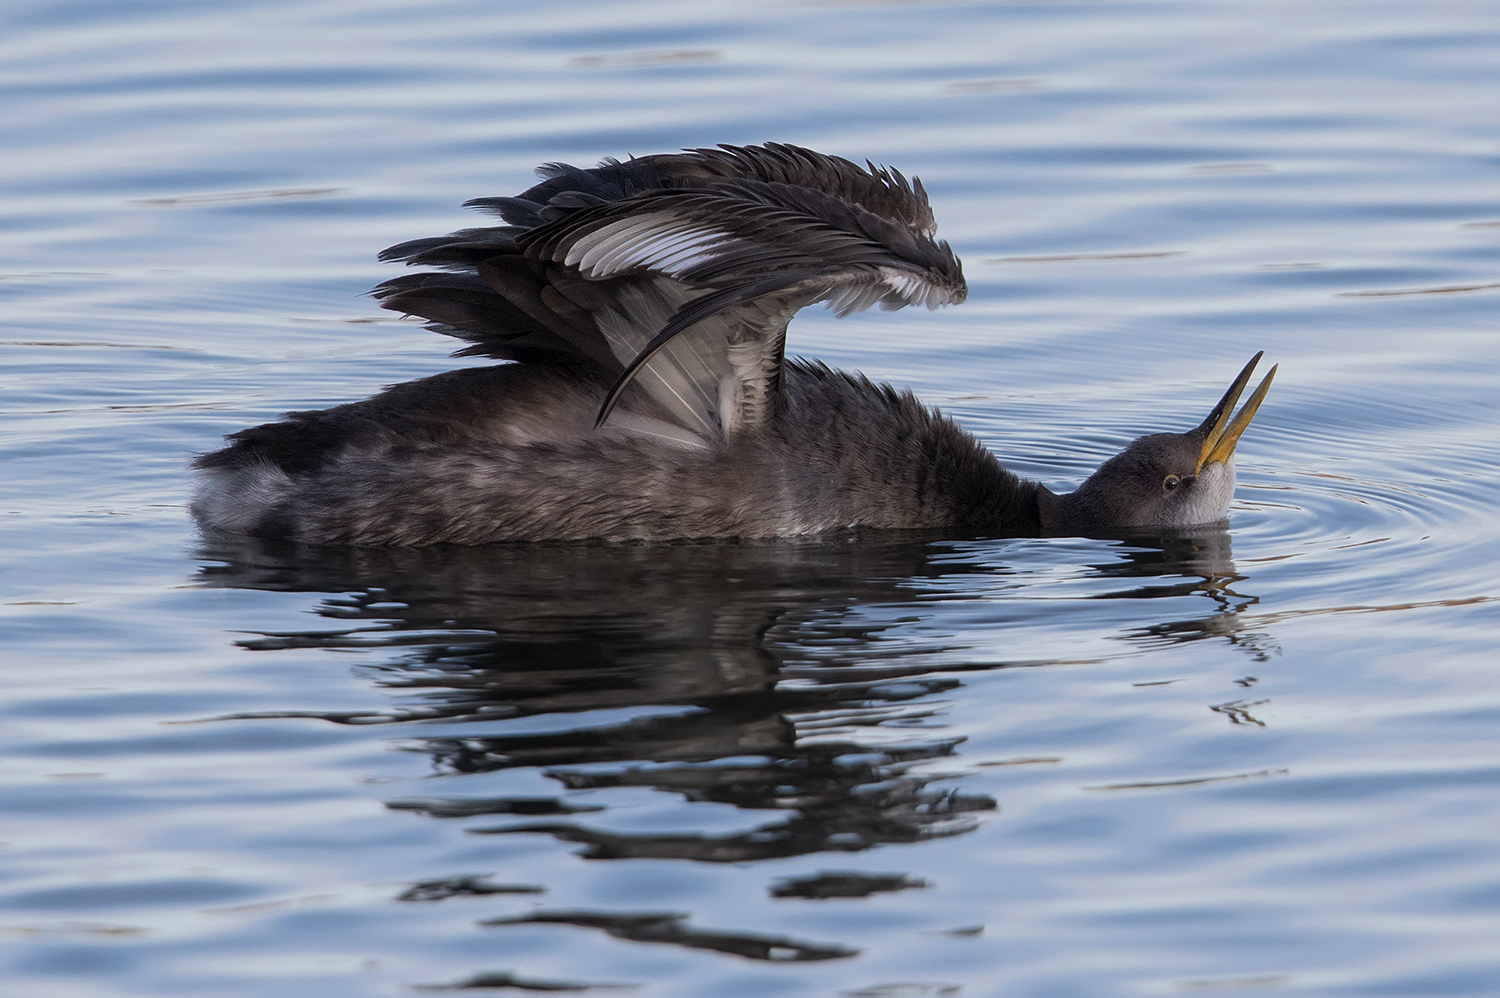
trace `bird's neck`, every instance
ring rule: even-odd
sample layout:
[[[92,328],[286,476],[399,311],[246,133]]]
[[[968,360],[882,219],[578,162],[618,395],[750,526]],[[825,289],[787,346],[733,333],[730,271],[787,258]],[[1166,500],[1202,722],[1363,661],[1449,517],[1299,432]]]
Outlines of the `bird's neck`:
[[[1034,502],[1036,509],[1038,533],[1045,534],[1054,534],[1059,532],[1068,519],[1066,498],[1067,494],[1060,496],[1042,484],[1028,481],[1024,484],[1034,486]]]
[[[958,526],[1000,536],[1037,536],[1047,532],[1047,525],[1059,498],[1040,483],[1019,477],[995,464],[995,476],[986,481],[974,483],[977,487],[960,508],[966,507],[966,515],[961,516]]]
[[[1043,485],[1036,483],[1036,500],[1039,530],[1042,536],[1072,535],[1103,527],[1108,521],[1101,518],[1100,512],[1085,489],[1081,487],[1069,493],[1055,493]]]

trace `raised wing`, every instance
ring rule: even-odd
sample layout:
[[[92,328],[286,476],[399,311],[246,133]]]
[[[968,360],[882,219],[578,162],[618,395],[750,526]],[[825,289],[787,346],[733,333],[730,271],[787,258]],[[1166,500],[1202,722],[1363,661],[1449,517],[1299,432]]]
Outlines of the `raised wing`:
[[[671,424],[687,446],[715,446],[734,434],[764,426],[778,411],[786,325],[798,309],[822,300],[842,315],[879,304],[886,308],[961,302],[967,292],[960,266],[947,244],[932,240],[932,215],[921,185],[890,171],[783,145],[700,150],[604,164],[590,171],[555,164],[543,170],[547,180],[517,197],[470,202],[500,213],[510,225],[401,244],[381,257],[442,266],[451,272],[400,277],[375,289],[386,307],[429,318],[438,329],[473,342],[464,353],[567,366],[610,385],[597,420],[620,423]]]

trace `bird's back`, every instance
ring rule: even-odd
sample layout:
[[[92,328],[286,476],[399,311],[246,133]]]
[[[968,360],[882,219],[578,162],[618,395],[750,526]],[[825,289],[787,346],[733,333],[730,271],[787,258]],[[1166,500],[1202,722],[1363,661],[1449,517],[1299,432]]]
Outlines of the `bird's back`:
[[[365,402],[303,414],[236,434],[230,447],[199,460],[207,476],[199,495],[200,517],[233,532],[314,543],[406,545],[534,540],[707,538],[797,536],[850,527],[929,529],[1001,526],[993,512],[1023,507],[1015,498],[1030,486],[1004,470],[972,436],[905,393],[815,364],[787,363],[786,404],[771,425],[714,450],[687,448],[634,433],[592,428],[603,386],[527,364],[459,370],[394,388]],[[1017,521],[1010,532],[1033,533],[1036,524]]]
[[[967,292],[958,260],[933,234],[934,222],[922,186],[899,173],[784,144],[651,156],[586,170],[555,164],[542,169],[544,181],[517,197],[471,201],[508,223],[399,244],[381,257],[434,268],[387,281],[374,291],[385,307],[428,319],[430,328],[469,342],[463,353],[514,362],[500,367],[462,370],[393,388],[372,399],[243,431],[223,450],[198,459],[205,476],[195,508],[201,520],[213,528],[324,543],[410,544],[585,538],[769,536],[810,533],[842,526],[923,527],[955,525],[958,493],[1006,488],[1010,479],[973,439],[906,395],[819,367],[785,362],[786,324],[798,309],[820,300],[839,311],[961,301]]]

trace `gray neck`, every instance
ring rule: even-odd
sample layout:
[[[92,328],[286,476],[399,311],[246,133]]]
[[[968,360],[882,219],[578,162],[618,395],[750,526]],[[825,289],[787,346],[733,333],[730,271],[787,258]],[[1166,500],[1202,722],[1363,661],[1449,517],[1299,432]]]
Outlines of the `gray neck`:
[[[973,483],[978,494],[968,497],[969,502],[958,504],[967,511],[956,525],[1002,536],[1037,536],[1049,532],[1048,513],[1060,498],[1038,482],[1020,478],[1001,469],[1001,474],[991,481]]]
[[[1045,535],[1058,534],[1069,520],[1066,500],[1070,494],[1058,495],[1040,483],[1025,482],[1034,486],[1034,500],[1038,523],[1038,532]]]

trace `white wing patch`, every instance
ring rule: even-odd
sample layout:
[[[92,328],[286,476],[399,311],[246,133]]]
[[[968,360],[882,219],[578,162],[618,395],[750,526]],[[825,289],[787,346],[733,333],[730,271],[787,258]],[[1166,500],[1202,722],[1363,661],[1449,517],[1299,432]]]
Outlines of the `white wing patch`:
[[[604,279],[633,268],[640,267],[672,276],[715,257],[714,249],[737,240],[730,233],[683,219],[666,212],[655,212],[640,216],[618,219],[580,237],[569,246],[563,263],[578,268],[583,275],[591,279]]]
[[[609,307],[594,307],[595,323],[612,353],[650,402],[638,399],[632,420],[616,419],[616,426],[688,446],[709,445],[766,423],[774,412],[787,322],[799,308],[820,300],[842,316],[879,305],[888,310],[922,303],[933,309],[963,297],[962,280],[935,283],[942,267],[927,271],[857,232],[843,231],[812,217],[782,219],[777,225],[763,224],[764,215],[726,207],[721,218],[687,217],[671,208],[641,205],[637,213],[589,223],[561,236],[548,252],[550,261],[574,268],[587,281],[605,281],[626,275],[650,278],[620,282]],[[683,309],[700,296],[730,295],[735,281],[748,288],[760,281],[765,289],[752,299],[726,300],[668,339],[638,370],[631,369],[657,335],[674,324]],[[660,430],[663,415],[685,432],[674,437]],[[762,210],[789,216],[789,211],[758,206]]]
[[[870,280],[867,275],[861,280],[849,281],[836,286],[827,295],[827,308],[835,312],[841,317],[870,308],[888,294],[892,290],[882,282]]]
[[[953,303],[953,295],[949,289],[932,283],[909,271],[887,266],[879,267],[880,278],[892,291],[902,299],[901,304],[924,304],[930,309],[935,309],[942,305]]]
[[[637,376],[636,381],[647,394],[674,416],[679,424],[707,441],[723,436],[718,417],[718,386],[729,364],[712,349],[699,349],[695,341],[710,331],[701,331],[695,336],[691,330],[662,349]],[[681,284],[658,280],[647,285],[622,289],[614,307],[595,313],[596,324],[623,367],[633,362],[652,337],[689,298]]]
[[[577,267],[582,275],[593,280],[603,280],[638,267],[676,279],[691,268],[720,257],[733,248],[748,246],[752,242],[713,226],[680,217],[670,212],[657,211],[618,219],[580,236],[568,246],[564,257],[558,262]],[[890,265],[829,275],[828,307],[843,316],[870,308],[880,302],[887,310],[921,303],[932,309],[953,302],[953,292],[910,270]]]
[[[796,298],[754,302],[707,317],[665,345],[637,374],[633,382],[683,430],[675,441],[684,446],[712,446],[741,431],[764,424],[773,405],[775,379],[779,371],[786,326],[794,311],[816,299],[813,293]],[[696,296],[681,284],[667,277],[621,289],[613,307],[595,312],[596,325],[623,366],[632,362],[675,313]],[[607,425],[633,428],[647,426],[642,422],[622,423],[621,412],[632,407],[624,402]],[[658,426],[646,432],[663,437]]]
[[[954,296],[950,290],[927,280],[919,274],[896,267],[881,266],[873,273],[864,271],[838,276],[824,298],[827,307],[841,317],[870,308],[878,303],[886,310],[898,309],[908,305],[925,304],[930,310],[952,302]]]

